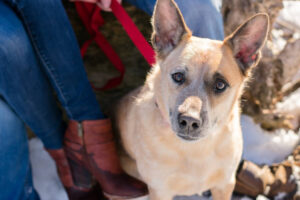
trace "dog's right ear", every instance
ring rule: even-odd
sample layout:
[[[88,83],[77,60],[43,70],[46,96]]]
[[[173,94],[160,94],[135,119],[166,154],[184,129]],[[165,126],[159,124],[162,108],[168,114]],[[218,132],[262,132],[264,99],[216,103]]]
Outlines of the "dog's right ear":
[[[157,0],[152,19],[153,32],[152,37],[152,43],[156,51],[159,58],[163,58],[167,56],[180,42],[184,37],[191,37],[191,32],[186,25],[179,9],[174,0]]]

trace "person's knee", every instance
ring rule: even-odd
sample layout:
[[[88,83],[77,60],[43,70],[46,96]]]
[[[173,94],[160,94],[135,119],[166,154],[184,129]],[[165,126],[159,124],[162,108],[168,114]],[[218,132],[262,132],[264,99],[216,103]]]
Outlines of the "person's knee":
[[[8,68],[9,67],[5,65],[11,65],[17,62],[24,62],[28,56],[28,53],[30,53],[31,44],[27,34],[21,21],[16,15],[12,9],[0,2],[0,22],[1,20],[0,29],[0,58],[1,62],[0,66]]]
[[[26,60],[27,55],[29,52],[28,39],[25,33],[26,32],[21,31],[20,28],[12,28],[14,29],[4,31],[0,30],[0,60],[4,63],[0,65],[1,66],[6,65],[15,63],[16,61],[23,62]],[[4,27],[0,27],[1,30]],[[3,66],[7,68],[9,66]]]
[[[221,14],[215,4],[210,0],[191,0],[187,1],[183,0],[175,0],[177,3],[189,28],[192,30],[193,34],[197,36],[210,38],[212,39],[216,39],[223,40],[223,22]]]
[[[188,0],[190,1],[182,0],[175,0],[175,1],[178,5],[178,6],[181,11],[183,15],[190,16],[190,15],[195,17],[196,19],[203,16],[204,15],[214,16],[215,14],[219,12],[215,5],[216,4],[213,4],[211,0]]]

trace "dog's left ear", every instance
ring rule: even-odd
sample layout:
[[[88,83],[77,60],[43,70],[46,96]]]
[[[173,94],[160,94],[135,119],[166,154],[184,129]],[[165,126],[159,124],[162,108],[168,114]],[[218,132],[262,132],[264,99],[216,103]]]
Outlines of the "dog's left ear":
[[[174,0],[157,0],[152,19],[153,32],[152,37],[152,43],[157,53],[158,57],[163,58],[165,57],[179,44],[183,37],[187,37],[191,36],[191,32],[188,28],[185,23],[182,15],[179,9]]]
[[[250,68],[255,65],[259,61],[261,52],[260,52],[267,38],[268,33],[269,29],[269,18],[267,14],[261,14],[256,15],[252,17],[242,25],[228,37],[225,39],[225,43],[228,43],[231,47],[233,51],[233,54],[243,74],[246,75]]]

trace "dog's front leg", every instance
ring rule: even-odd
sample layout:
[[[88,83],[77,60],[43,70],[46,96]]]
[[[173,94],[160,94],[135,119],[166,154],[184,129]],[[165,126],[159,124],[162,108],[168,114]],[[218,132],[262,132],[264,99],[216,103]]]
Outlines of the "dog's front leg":
[[[235,183],[231,183],[229,184],[228,184],[223,187],[216,187],[211,189],[212,197],[213,195],[213,200],[230,200],[234,189]]]

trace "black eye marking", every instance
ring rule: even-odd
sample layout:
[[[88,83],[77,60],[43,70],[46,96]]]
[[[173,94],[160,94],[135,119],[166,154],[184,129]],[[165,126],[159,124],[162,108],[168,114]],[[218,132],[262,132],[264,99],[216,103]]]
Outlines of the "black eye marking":
[[[218,94],[222,93],[227,89],[229,85],[225,80],[225,79],[221,74],[217,73],[215,76],[215,81],[213,85],[213,89],[216,94]]]
[[[174,73],[171,75],[174,82],[180,85],[184,83],[185,81],[185,74],[181,72],[177,72],[175,73]]]

